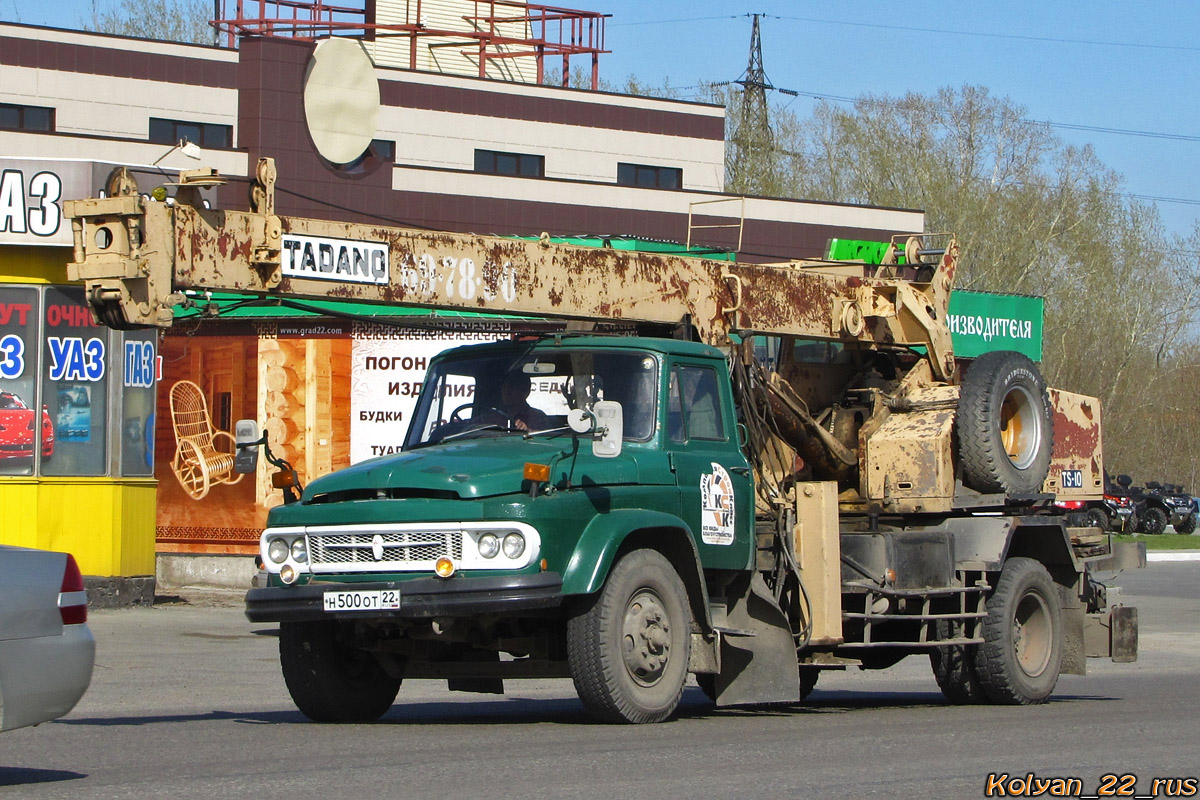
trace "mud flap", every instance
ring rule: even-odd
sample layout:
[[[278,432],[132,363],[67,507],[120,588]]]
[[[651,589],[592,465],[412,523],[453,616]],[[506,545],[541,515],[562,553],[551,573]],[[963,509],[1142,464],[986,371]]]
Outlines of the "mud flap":
[[[760,575],[756,571],[748,581],[741,577],[727,588],[731,600],[721,638],[720,673],[715,676],[716,705],[721,706],[743,704],[800,702],[799,675],[796,649],[788,622]]]
[[[1128,606],[1114,606],[1106,611],[1087,615],[1085,631],[1085,641],[1088,657],[1110,657],[1116,663],[1131,663],[1137,661],[1138,651],[1138,620],[1136,607]]]

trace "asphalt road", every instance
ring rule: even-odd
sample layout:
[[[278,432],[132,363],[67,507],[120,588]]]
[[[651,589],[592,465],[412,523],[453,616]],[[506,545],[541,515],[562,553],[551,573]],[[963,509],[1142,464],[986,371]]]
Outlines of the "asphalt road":
[[[279,674],[273,626],[248,624],[233,597],[197,595],[149,609],[94,611],[90,619],[99,643],[92,688],[74,711],[59,721],[0,735],[0,798],[305,798],[644,798],[982,797],[990,774],[1080,779],[1085,794],[1094,793],[1105,775],[1136,775],[1138,792],[1150,792],[1152,778],[1200,778],[1200,562],[1152,563],[1147,570],[1122,576],[1124,603],[1139,606],[1142,657],[1133,665],[1091,660],[1087,677],[1064,676],[1051,703],[1031,708],[947,706],[925,660],[912,658],[887,671],[826,674],[804,707],[714,711],[695,687],[687,690],[679,717],[664,725],[632,727],[594,724],[585,716],[569,681],[511,682],[505,697],[450,694],[439,681],[409,681],[402,688],[398,703],[378,724],[329,727],[310,723],[294,710]],[[1114,790],[1126,785],[1118,778],[1107,781]]]

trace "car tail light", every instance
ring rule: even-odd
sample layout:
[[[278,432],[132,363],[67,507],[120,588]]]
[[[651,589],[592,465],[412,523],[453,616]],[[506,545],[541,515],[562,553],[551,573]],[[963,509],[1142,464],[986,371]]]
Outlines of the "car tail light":
[[[68,554],[58,602],[60,614],[64,625],[73,624],[80,624],[87,621],[87,596],[82,576],[76,561],[72,555]]]
[[[1085,505],[1085,501],[1056,501],[1053,505],[1066,510],[1081,510]]]

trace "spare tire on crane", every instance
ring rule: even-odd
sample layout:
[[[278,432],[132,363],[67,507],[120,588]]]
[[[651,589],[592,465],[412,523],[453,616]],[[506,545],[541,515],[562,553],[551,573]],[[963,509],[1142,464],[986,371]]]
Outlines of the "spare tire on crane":
[[[1053,416],[1045,382],[1035,364],[1027,357],[1015,351],[993,351],[976,358],[963,376],[958,407],[956,430],[964,484],[982,493],[1029,494],[1041,491],[1049,469],[1053,444]]]

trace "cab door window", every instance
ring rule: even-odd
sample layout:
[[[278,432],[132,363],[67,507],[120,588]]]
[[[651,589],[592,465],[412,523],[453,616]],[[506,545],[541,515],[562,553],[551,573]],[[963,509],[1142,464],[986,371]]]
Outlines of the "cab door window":
[[[681,443],[696,440],[707,441],[725,441],[727,437],[725,432],[716,371],[712,368],[687,365],[676,365],[671,374],[668,404],[668,431],[671,442]]]

